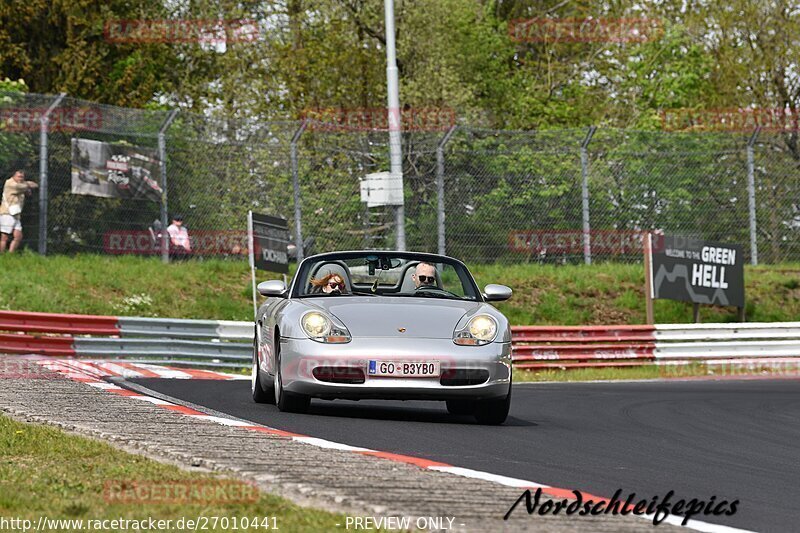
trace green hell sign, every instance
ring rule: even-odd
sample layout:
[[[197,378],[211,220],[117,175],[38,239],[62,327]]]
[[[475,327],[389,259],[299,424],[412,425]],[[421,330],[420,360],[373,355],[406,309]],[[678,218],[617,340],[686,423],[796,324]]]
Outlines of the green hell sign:
[[[688,237],[665,235],[652,235],[651,257],[652,261],[652,271],[651,289],[653,298],[677,300],[701,304],[741,307],[745,306],[744,285],[744,258],[741,247],[736,245],[710,242]]]

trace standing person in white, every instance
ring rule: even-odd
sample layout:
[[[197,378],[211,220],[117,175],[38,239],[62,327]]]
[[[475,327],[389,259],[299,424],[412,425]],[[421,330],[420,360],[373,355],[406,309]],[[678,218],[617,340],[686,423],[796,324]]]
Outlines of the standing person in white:
[[[174,259],[181,259],[188,258],[191,253],[191,246],[187,228],[183,224],[183,217],[180,215],[174,215],[172,218],[172,224],[168,226],[167,230],[170,240],[170,256]]]
[[[0,253],[6,252],[7,245],[9,253],[14,252],[18,247],[22,239],[21,215],[26,195],[30,195],[32,190],[39,187],[37,183],[25,180],[24,170],[16,170],[12,176],[5,183],[3,188],[2,199],[0,203]],[[12,243],[8,246],[9,235],[13,235]]]

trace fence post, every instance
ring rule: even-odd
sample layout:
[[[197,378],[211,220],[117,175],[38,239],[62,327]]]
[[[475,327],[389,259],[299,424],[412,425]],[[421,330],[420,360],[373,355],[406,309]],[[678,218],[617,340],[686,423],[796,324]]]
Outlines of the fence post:
[[[39,189],[39,227],[38,250],[41,255],[47,255],[47,244],[48,204],[49,200],[48,195],[48,143],[49,117],[51,113],[61,102],[66,95],[65,93],[60,93],[51,104],[40,119],[40,155],[39,168],[40,172]]]
[[[291,166],[294,195],[295,242],[296,250],[296,256],[298,264],[303,260],[304,256],[302,229],[301,191],[299,181],[299,176],[297,156],[297,144],[307,126],[307,120],[303,121],[293,136],[291,141],[290,148]]]
[[[167,231],[168,223],[168,193],[167,189],[168,183],[167,178],[166,155],[166,141],[165,134],[178,113],[178,110],[171,110],[161,127],[158,134],[158,148],[159,154],[162,194],[162,199],[160,209],[160,218],[162,227],[161,236],[161,256],[164,263],[169,263],[169,240]]]
[[[751,258],[751,265],[758,265],[757,232],[756,205],[755,187],[754,166],[754,146],[762,127],[757,127],[753,133],[747,144],[748,192],[749,218]]]
[[[584,260],[586,265],[590,265],[592,261],[591,256],[590,214],[589,203],[588,172],[588,146],[596,130],[596,126],[590,126],[580,148],[582,181],[582,223]]]
[[[445,200],[444,196],[445,192],[444,181],[444,148],[458,127],[457,125],[453,125],[438,144],[436,149],[437,169],[437,174],[436,178],[437,186],[437,225],[438,245],[437,250],[440,255],[445,255],[446,251],[445,228]]]

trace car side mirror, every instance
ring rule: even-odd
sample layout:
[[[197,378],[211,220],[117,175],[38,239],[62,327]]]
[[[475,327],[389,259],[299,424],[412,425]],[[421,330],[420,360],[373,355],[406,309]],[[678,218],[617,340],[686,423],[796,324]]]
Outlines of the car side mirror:
[[[512,289],[504,285],[496,284],[489,284],[485,286],[483,296],[486,301],[501,301],[508,300],[512,295]]]
[[[267,297],[274,296],[272,297],[286,298],[288,295],[286,284],[281,280],[270,280],[259,283],[256,290],[262,295]]]

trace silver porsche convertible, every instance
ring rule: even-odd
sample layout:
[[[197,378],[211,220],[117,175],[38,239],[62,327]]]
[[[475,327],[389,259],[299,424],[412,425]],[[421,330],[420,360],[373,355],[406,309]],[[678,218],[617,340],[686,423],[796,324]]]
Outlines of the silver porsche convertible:
[[[308,409],[311,399],[360,399],[443,400],[452,414],[472,414],[481,424],[503,424],[508,414],[511,397],[511,334],[507,318],[487,302],[506,300],[511,296],[511,288],[490,283],[481,293],[465,265],[454,258],[433,254],[381,251],[352,251],[314,255],[301,262],[289,288],[280,280],[261,282],[257,290],[268,299],[257,311],[251,384],[254,402],[276,404],[281,411],[302,412]]]

